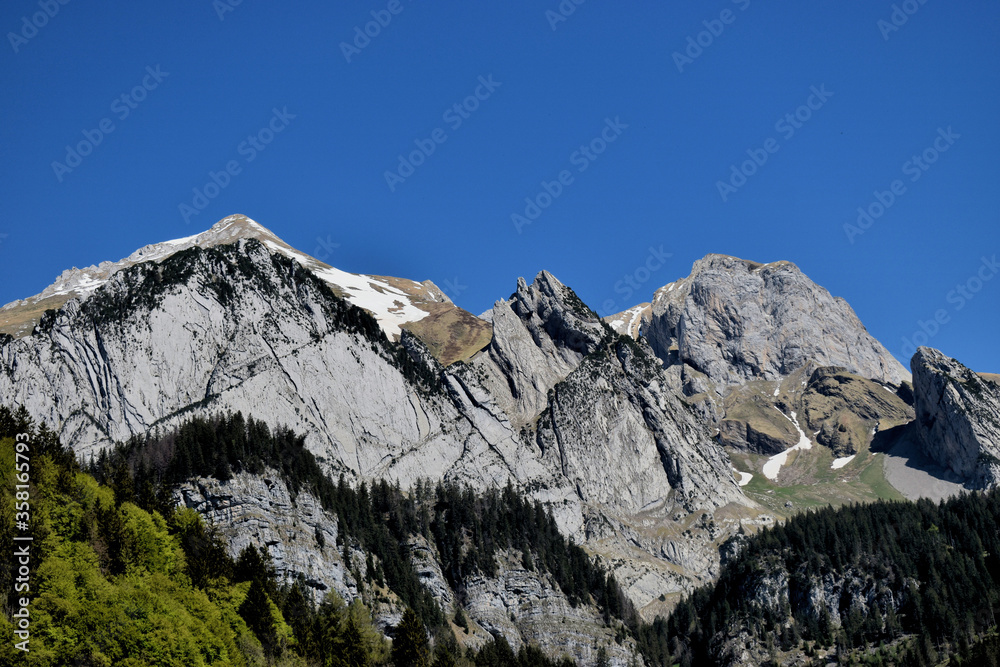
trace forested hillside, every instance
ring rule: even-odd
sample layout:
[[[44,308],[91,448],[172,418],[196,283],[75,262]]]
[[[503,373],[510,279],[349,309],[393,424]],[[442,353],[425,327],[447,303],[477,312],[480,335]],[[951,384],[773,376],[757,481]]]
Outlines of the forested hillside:
[[[1000,609],[1000,491],[964,495],[939,504],[929,502],[885,502],[809,512],[745,541],[738,556],[726,565],[715,585],[700,589],[678,606],[668,621],[658,621],[653,628],[658,648],[646,643],[647,651],[657,655],[661,664],[697,665],[723,663],[743,652],[747,641],[760,648],[755,659],[762,664],[782,664],[793,654],[812,658],[812,664],[825,665],[832,654],[842,664],[899,665],[960,665],[997,665],[1000,654],[995,617]]]
[[[113,474],[104,485],[84,470],[45,427],[35,428],[25,413],[0,406],[0,463],[6,488],[15,486],[15,435],[28,434],[32,555],[27,578],[31,588],[20,594],[30,597],[30,636],[25,653],[16,648],[12,615],[16,609],[13,568],[0,568],[0,583],[5,589],[0,625],[0,663],[39,665],[258,665],[360,666],[385,664],[450,667],[454,664],[514,667],[553,667],[556,663],[535,648],[525,647],[515,653],[501,637],[476,651],[461,651],[432,601],[425,606],[426,620],[408,607],[390,642],[373,625],[369,610],[358,600],[348,605],[333,593],[316,605],[297,582],[278,582],[266,550],[246,549],[235,560],[227,555],[224,545],[193,510],[163,507],[164,486],[123,466],[96,470]],[[15,499],[6,493],[0,496],[0,549],[13,554],[15,530]],[[366,493],[345,491],[341,484],[341,496],[364,500]],[[420,605],[420,592],[412,597]]]
[[[538,568],[551,574],[572,604],[595,601],[604,611],[605,621],[635,616],[630,604],[615,582],[581,548],[561,535],[550,511],[521,497],[512,487],[479,491],[449,483],[419,483],[410,495],[384,481],[353,487],[341,476],[336,483],[323,473],[314,456],[304,447],[304,438],[286,429],[270,430],[266,424],[238,414],[207,420],[194,418],[164,438],[134,439],[88,465],[95,477],[113,488],[116,494],[144,507],[170,512],[169,488],[193,476],[214,476],[224,480],[235,472],[263,473],[267,469],[277,470],[293,494],[305,488],[339,518],[338,547],[357,547],[373,557],[376,584],[384,583],[433,627],[444,621],[443,612],[420,584],[405,544],[411,536],[422,535],[437,548],[444,576],[461,597],[464,579],[472,573],[496,575],[496,552],[507,549],[519,551],[528,570]]]
[[[553,658],[528,645],[515,653],[501,636],[477,651],[462,651],[451,630],[465,622],[462,612],[442,609],[419,580],[405,543],[419,534],[437,549],[443,574],[461,602],[463,584],[472,573],[493,574],[500,550],[521,552],[524,568],[549,572],[573,604],[597,604],[619,641],[634,637],[646,665],[788,664],[944,665],[997,665],[1000,650],[995,620],[1000,602],[1000,492],[969,494],[941,504],[887,502],[811,512],[732,544],[719,580],[684,599],[669,618],[644,625],[613,578],[582,549],[560,534],[550,512],[507,487],[479,493],[453,484],[421,483],[410,493],[383,482],[357,486],[327,478],[299,435],[237,414],[190,421],[169,435],[133,440],[81,467],[44,426],[36,428],[23,412],[0,407],[4,484],[14,486],[14,434],[29,433],[33,547],[30,664],[339,665],[551,665]],[[276,469],[294,494],[306,489],[339,518],[338,547],[367,553],[366,583],[391,589],[406,611],[391,643],[374,626],[370,612],[359,600],[347,605],[333,593],[319,604],[299,582],[278,581],[265,549],[246,549],[235,560],[195,512],[171,506],[170,488],[192,476],[225,476]],[[13,498],[3,494],[1,548],[11,554],[15,532]],[[0,582],[6,591],[3,636],[12,637],[13,571],[3,567]],[[14,641],[6,641],[4,659],[17,658]]]

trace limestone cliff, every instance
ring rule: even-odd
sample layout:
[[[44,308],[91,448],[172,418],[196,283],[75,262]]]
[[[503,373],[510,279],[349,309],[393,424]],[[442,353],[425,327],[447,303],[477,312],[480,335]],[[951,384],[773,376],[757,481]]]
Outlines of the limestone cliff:
[[[754,379],[777,380],[812,361],[817,366],[841,366],[860,376],[898,385],[909,374],[867,331],[847,302],[812,282],[794,264],[785,261],[762,264],[723,255],[709,255],[695,263],[690,276],[659,289],[654,297],[652,317],[645,333],[657,355],[666,362],[689,365],[723,388]]]
[[[924,450],[932,459],[966,479],[971,487],[984,488],[1000,485],[1000,385],[995,378],[975,373],[957,361],[932,348],[920,347],[911,360],[913,376],[916,417],[915,425]]]

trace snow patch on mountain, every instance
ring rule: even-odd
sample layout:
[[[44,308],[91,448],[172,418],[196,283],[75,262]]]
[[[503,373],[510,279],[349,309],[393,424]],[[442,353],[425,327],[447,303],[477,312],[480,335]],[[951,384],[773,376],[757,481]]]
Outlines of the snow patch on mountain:
[[[632,307],[620,313],[606,317],[604,320],[614,331],[620,335],[626,335],[636,340],[641,335],[644,324],[648,322],[651,314],[651,303],[643,303]]]
[[[844,467],[852,461],[856,456],[856,454],[848,456],[835,459],[832,463],[831,468],[835,470],[840,469]]]
[[[388,338],[399,340],[402,325],[422,319],[429,314],[420,304],[449,302],[446,296],[430,283],[353,274],[339,270],[294,249],[266,228],[246,216],[237,214],[225,217],[203,233],[144,246],[116,263],[108,261],[81,269],[74,267],[63,272],[54,283],[37,295],[5,305],[0,311],[9,316],[19,309],[30,309],[43,300],[50,300],[45,307],[59,307],[72,298],[85,300],[120,271],[140,263],[160,262],[177,253],[193,247],[207,248],[232,243],[242,238],[255,238],[272,250],[296,261],[322,279],[342,297],[373,314]],[[29,322],[20,329],[24,334],[31,331]]]
[[[415,304],[412,296],[384,281],[372,276],[348,273],[333,267],[319,268],[316,260],[308,256],[265,239],[264,244],[269,248],[290,258],[311,269],[314,274],[339,292],[343,298],[373,314],[387,336],[397,339],[401,333],[401,325],[422,319],[429,314]],[[416,290],[423,286],[415,281],[409,281]]]
[[[762,471],[766,478],[773,481],[777,479],[780,470],[787,462],[789,454],[794,451],[807,450],[812,448],[812,443],[800,427],[798,422],[796,413],[792,411],[789,416],[782,413],[794,426],[798,432],[800,437],[797,444],[776,455],[772,456],[764,465]]]

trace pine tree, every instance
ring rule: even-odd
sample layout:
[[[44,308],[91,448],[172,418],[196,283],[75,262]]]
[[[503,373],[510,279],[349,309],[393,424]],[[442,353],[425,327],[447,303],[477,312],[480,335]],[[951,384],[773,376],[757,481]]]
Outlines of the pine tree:
[[[457,663],[455,653],[457,646],[452,635],[449,633],[448,638],[452,641],[447,641],[442,637],[436,642],[432,667],[456,667]]]
[[[404,613],[393,638],[392,655],[392,661],[395,667],[428,667],[429,660],[428,641],[423,624],[411,608],[407,608]]]
[[[339,659],[339,666],[344,667],[369,667],[371,663],[371,657],[357,622],[349,614],[341,634],[338,638],[338,642],[334,646],[334,653]]]
[[[454,622],[457,626],[462,627],[468,634],[468,622],[466,617],[461,607],[462,606],[456,606],[456,611],[454,617]]]
[[[244,602],[239,607],[238,612],[253,632],[261,642],[267,654],[273,655],[278,652],[278,639],[276,631],[276,623],[270,607],[270,600],[265,590],[265,586],[258,578],[252,582]]]

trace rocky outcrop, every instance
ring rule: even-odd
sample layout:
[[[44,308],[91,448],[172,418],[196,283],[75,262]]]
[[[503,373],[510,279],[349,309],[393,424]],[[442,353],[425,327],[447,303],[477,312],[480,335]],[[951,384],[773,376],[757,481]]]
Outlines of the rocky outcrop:
[[[587,354],[597,349],[602,342],[613,336],[611,330],[567,287],[546,271],[541,271],[530,286],[519,277],[516,291],[509,300],[497,302],[492,313],[493,338],[485,353],[473,360],[485,387],[498,405],[508,414],[515,427],[519,428],[533,421],[547,406],[548,391],[572,372]]]
[[[796,444],[798,439],[796,433],[777,432],[772,427],[772,422],[751,422],[734,419],[724,419],[719,424],[719,443],[725,446],[748,450],[760,454],[777,454]],[[773,420],[774,424],[782,426],[777,420]]]
[[[850,456],[869,446],[875,433],[909,422],[914,418],[914,411],[897,393],[896,389],[858,376],[838,367],[823,367],[813,372],[801,400],[809,431],[815,433],[817,442],[831,448],[837,457]]]
[[[338,518],[324,510],[311,494],[301,490],[293,499],[277,471],[267,471],[264,475],[238,474],[226,481],[209,478],[197,478],[180,485],[173,493],[176,505],[194,509],[202,515],[206,523],[220,530],[230,555],[235,558],[249,545],[266,548],[273,559],[276,574],[285,581],[300,580],[315,591],[316,600],[322,600],[328,591],[333,591],[348,601],[359,596],[358,584],[345,566],[338,548]]]
[[[629,664],[637,652],[634,643],[630,638],[622,644],[615,642],[615,631],[606,626],[597,610],[592,605],[580,604],[573,605],[549,575],[525,568],[517,552],[502,552],[497,555],[498,572],[496,577],[472,576],[465,585],[466,614],[489,633],[504,636],[516,652],[524,644],[535,643],[550,650],[555,656],[564,651],[581,664],[593,664],[599,648],[604,647],[611,663],[622,665]],[[555,637],[559,638],[557,648],[552,641]]]
[[[820,366],[841,366],[860,376],[898,385],[908,373],[867,331],[848,304],[814,283],[789,261],[761,264],[723,255],[709,255],[695,263],[690,276],[658,290],[654,296],[652,317],[645,334],[657,355],[667,363],[681,363],[691,365],[721,387],[739,384],[752,379],[778,380],[811,361]]]
[[[538,422],[537,441],[546,459],[559,466],[565,476],[576,485],[584,502],[613,507],[631,514],[669,497],[687,510],[712,509],[733,502],[745,502],[731,473],[728,458],[718,444],[709,439],[701,425],[677,396],[665,389],[664,373],[649,347],[624,336],[588,356],[573,373],[551,390],[547,409]]]
[[[771,396],[763,396],[749,388],[745,390],[735,389],[725,398],[725,418],[719,422],[719,442],[723,445],[767,455],[779,453],[795,445],[799,439],[799,433],[786,416],[775,405]]]
[[[911,360],[916,417],[915,425],[924,450],[933,460],[968,480],[968,484],[975,488],[986,488],[1000,485],[1000,383],[993,379],[979,375],[955,360],[932,348],[920,347]]]
[[[168,430],[190,417],[240,411],[273,426],[283,425],[305,435],[305,444],[327,471],[355,481],[385,479],[409,489],[421,478],[457,480],[480,488],[512,486],[549,507],[563,532],[590,547],[617,554],[645,604],[649,595],[685,591],[718,559],[713,536],[698,536],[677,547],[651,543],[645,553],[616,531],[590,539],[585,522],[600,516],[623,526],[640,525],[636,514],[652,507],[680,522],[692,512],[751,506],[735,484],[725,455],[673,389],[673,383],[645,342],[618,336],[566,286],[544,271],[530,284],[521,279],[512,298],[495,304],[490,345],[471,358],[444,367],[416,334],[403,327],[398,344],[387,339],[382,325],[338,296],[330,281],[297,260],[295,250],[277,251],[277,241],[253,237],[223,245],[195,246],[120,269],[87,296],[74,298],[42,318],[32,335],[0,341],[0,394],[10,403],[23,404],[35,419],[49,424],[83,457],[135,435]],[[350,578],[306,561],[305,532],[281,563],[330,588],[350,588]],[[280,530],[259,515],[271,511],[259,493],[247,491],[246,507],[260,507],[248,529],[265,544]],[[206,487],[200,499],[190,489],[189,502],[210,513],[226,492]],[[225,520],[237,530],[247,518],[230,512]]]
[[[399,623],[402,607],[396,598],[388,603],[366,583],[366,554],[350,548],[351,564],[345,566],[336,517],[323,509],[312,495],[303,491],[292,497],[277,471],[266,471],[263,475],[239,474],[224,482],[211,478],[197,478],[181,485],[174,492],[175,503],[197,510],[208,524],[219,530],[233,558],[249,545],[265,548],[272,557],[277,575],[285,581],[300,581],[313,590],[313,599],[320,601],[332,591],[348,602],[360,598],[371,606],[376,625],[385,631]],[[485,630],[463,638],[465,645],[479,646],[494,632],[503,635],[516,651],[523,644],[535,644],[554,656],[569,655],[584,664],[593,662],[597,649],[604,646],[613,664],[628,665],[637,652],[633,641],[617,644],[614,630],[607,625],[597,607],[584,603],[572,604],[548,573],[525,569],[519,552],[498,552],[495,576],[471,575],[460,595],[451,588],[443,574],[437,549],[420,534],[411,538],[407,545],[419,580],[450,617],[460,604],[474,628]]]
[[[713,638],[712,647],[718,664],[733,667],[755,667],[759,665],[773,663],[776,653],[768,648],[768,640],[757,632],[752,619],[770,616],[781,629],[791,629],[791,610],[800,622],[804,616],[817,622],[828,619],[832,627],[843,627],[852,613],[868,619],[875,615],[881,625],[887,615],[898,613],[904,603],[908,584],[894,579],[883,580],[866,571],[851,567],[817,576],[806,577],[802,572],[789,573],[780,559],[766,558],[741,585],[740,594],[746,599],[749,615],[725,628]],[[803,652],[801,644],[796,644],[779,653],[779,664],[807,666],[814,663]]]

